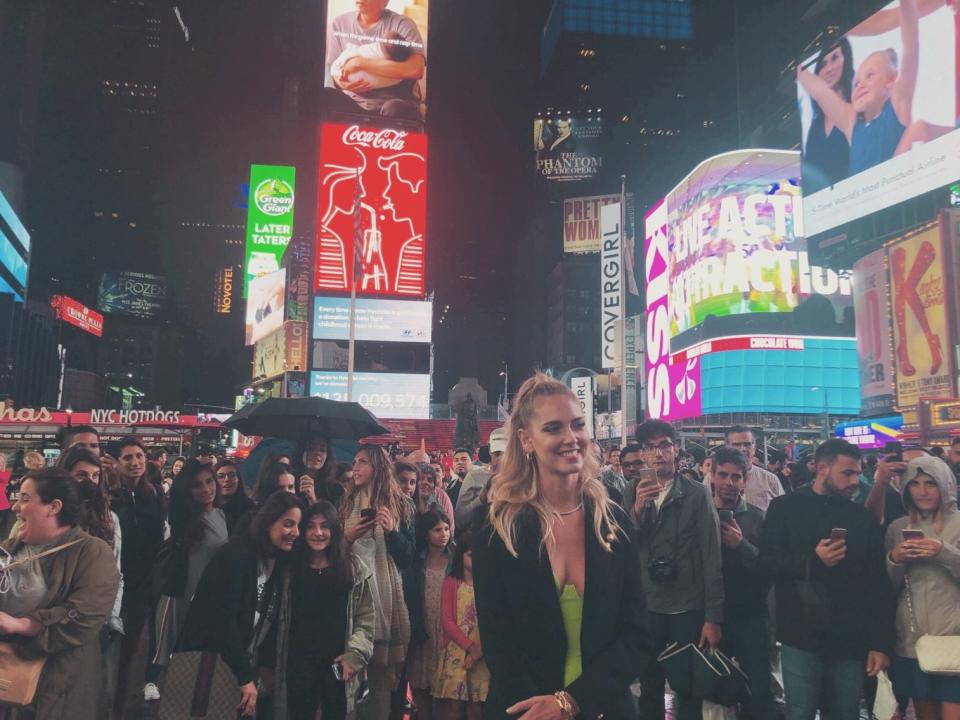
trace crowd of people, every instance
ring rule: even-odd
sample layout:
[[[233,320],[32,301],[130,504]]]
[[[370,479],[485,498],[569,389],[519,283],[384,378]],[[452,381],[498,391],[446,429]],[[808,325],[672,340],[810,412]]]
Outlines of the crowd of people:
[[[829,440],[795,462],[780,454],[757,457],[759,430],[736,425],[711,451],[683,450],[673,425],[647,420],[625,446],[601,449],[591,438],[579,404],[565,384],[538,374],[519,388],[508,424],[493,431],[477,462],[472,447],[434,455],[361,443],[349,463],[337,461],[327,437],[310,437],[291,455],[268,455],[249,479],[238,460],[208,456],[170,459],[131,436],[117,445],[116,458],[103,452],[95,428],[70,427],[55,467],[41,463],[9,486],[0,592],[0,632],[18,658],[45,661],[35,694],[14,718],[124,718],[141,699],[167,717],[190,717],[188,692],[166,678],[193,653],[216,653],[237,687],[229,710],[243,717],[383,720],[415,715],[422,720],[665,718],[671,696],[673,718],[721,717],[853,720],[873,707],[880,673],[888,673],[903,718],[910,707],[919,720],[960,719],[960,670],[931,672],[924,638],[952,640],[960,653],[960,522],[956,497],[960,439],[945,457],[916,446],[868,459],[843,439]],[[663,658],[689,645],[705,658],[721,652],[741,669],[747,689],[725,711],[678,679]]]

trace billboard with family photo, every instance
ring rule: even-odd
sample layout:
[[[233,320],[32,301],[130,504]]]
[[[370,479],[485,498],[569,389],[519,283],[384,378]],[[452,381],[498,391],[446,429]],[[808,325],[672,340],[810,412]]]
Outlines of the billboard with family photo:
[[[956,7],[945,0],[901,0],[889,4],[842,36],[826,42],[816,54],[797,63],[797,84],[802,128],[804,217],[806,233],[809,238],[949,183],[960,177],[960,133],[956,132],[958,108],[956,82],[958,56]]]
[[[386,119],[421,122],[426,118],[426,69],[429,5],[427,0],[327,0],[327,12],[324,75],[324,109],[333,112],[369,116],[382,116]]]

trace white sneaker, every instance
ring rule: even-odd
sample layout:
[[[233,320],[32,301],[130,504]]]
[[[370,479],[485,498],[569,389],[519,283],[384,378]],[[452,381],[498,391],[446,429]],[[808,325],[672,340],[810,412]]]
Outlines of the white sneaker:
[[[147,683],[144,687],[144,700],[148,702],[157,701],[160,699],[160,695],[158,687],[155,683]]]

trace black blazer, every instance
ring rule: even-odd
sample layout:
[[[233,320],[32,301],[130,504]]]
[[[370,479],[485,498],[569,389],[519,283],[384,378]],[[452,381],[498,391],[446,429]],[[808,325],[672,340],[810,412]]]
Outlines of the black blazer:
[[[256,543],[251,537],[229,542],[218,550],[205,569],[187,613],[177,646],[178,651],[217,651],[231,669],[241,685],[255,680],[255,670],[248,653],[254,639],[255,625],[255,614],[258,608],[258,557]],[[280,580],[284,571],[284,558],[278,558],[259,605],[273,617],[279,605]]]
[[[473,573],[481,643],[491,676],[489,692],[484,708],[485,720],[504,720],[507,707],[533,696],[551,694],[564,688],[576,699],[584,719],[605,718],[611,720],[633,716],[627,689],[649,656],[650,648],[644,624],[644,606],[639,579],[639,565],[634,546],[630,542],[632,523],[618,506],[614,517],[623,530],[609,554],[599,545],[592,528],[592,506],[585,502],[586,571],[581,639],[583,674],[567,688],[563,687],[567,644],[556,584],[535,511],[527,508],[520,516],[516,543],[517,559],[510,555],[499,537],[486,522],[474,547]]]

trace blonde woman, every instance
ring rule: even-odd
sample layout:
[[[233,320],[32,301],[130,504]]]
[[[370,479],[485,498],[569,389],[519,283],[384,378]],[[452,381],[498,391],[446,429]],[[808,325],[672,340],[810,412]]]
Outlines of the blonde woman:
[[[394,473],[393,464],[384,449],[376,445],[366,444],[360,446],[353,461],[352,476],[340,506],[340,516],[344,528],[345,540],[354,555],[374,572],[370,580],[376,616],[373,656],[368,667],[369,697],[357,707],[358,720],[384,720],[390,713],[390,694],[398,684],[410,640],[410,625],[408,611],[404,602],[400,571],[411,565],[415,552],[415,527],[413,503],[402,491]]]
[[[636,554],[629,540],[633,528],[624,512],[610,501],[599,477],[599,459],[592,447],[581,407],[571,391],[563,384],[540,373],[526,381],[517,394],[500,471],[490,489],[488,518],[475,545],[473,568],[481,647],[492,677],[483,716],[499,720],[508,715],[529,720],[569,720],[578,716],[611,720],[632,716],[627,688],[642,666],[646,643]]]

